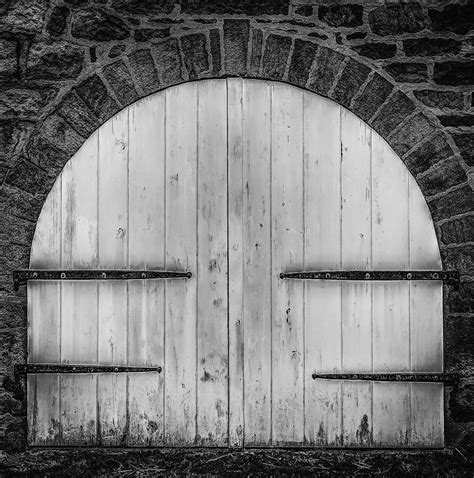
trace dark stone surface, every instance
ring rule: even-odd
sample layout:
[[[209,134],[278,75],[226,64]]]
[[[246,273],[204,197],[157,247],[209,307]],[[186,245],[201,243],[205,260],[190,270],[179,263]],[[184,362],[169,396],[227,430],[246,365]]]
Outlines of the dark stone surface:
[[[153,59],[149,50],[143,49],[145,50],[138,50],[131,53],[128,57],[132,73],[138,84],[145,94],[150,94],[158,90],[160,82],[156,68]]]
[[[77,38],[84,38],[89,40],[98,41],[120,40],[129,37],[130,32],[124,21],[118,16],[112,14],[100,8],[92,8],[76,11],[73,16],[71,27],[72,35]]]
[[[464,114],[462,115],[440,115],[439,117],[440,121],[443,126],[456,127],[470,127],[474,126],[474,115]]]
[[[375,8],[369,12],[369,23],[372,31],[379,35],[395,35],[403,33],[411,33],[420,31],[430,26],[430,22],[423,7],[419,3],[411,2],[406,3],[391,3]]]
[[[338,73],[346,57],[340,53],[325,47],[320,47],[316,55],[315,64],[308,83],[308,88],[311,90],[323,95],[327,95],[328,92],[333,84]]]
[[[351,33],[346,35],[346,39],[348,40],[361,39],[366,38],[367,34],[366,32],[354,32],[356,33]]]
[[[80,83],[76,89],[78,95],[92,111],[102,123],[119,111],[119,106],[113,98],[109,94],[106,87],[102,81],[97,75],[89,77]]]
[[[441,255],[444,267],[451,269],[458,270],[461,275],[467,275],[472,273],[474,265],[474,245],[470,244],[466,244],[453,248],[441,248]],[[473,198],[471,190],[471,201]]]
[[[419,113],[407,120],[402,126],[390,139],[390,144],[400,156],[403,156],[406,152],[412,148],[423,139],[427,137],[436,130],[435,129],[427,117],[422,113]]]
[[[358,45],[351,48],[360,55],[370,58],[375,59],[379,59],[390,58],[396,55],[397,48],[396,44],[376,42]]]
[[[465,85],[474,85],[474,61],[470,61],[461,62],[455,61],[450,61],[439,63],[435,63],[434,68],[433,79],[437,84],[444,85],[460,86]]]
[[[8,29],[19,32],[40,33],[42,30],[44,22],[44,18],[47,11],[49,0],[4,0],[0,3],[7,4],[7,8],[4,15],[0,19],[0,31],[4,29]]]
[[[116,97],[122,106],[126,106],[140,99],[140,96],[136,90],[132,77],[126,65],[122,60],[119,60],[106,66],[102,70],[105,78],[113,91]]]
[[[321,33],[315,32],[311,32],[307,34],[309,35],[307,36],[311,37],[316,38],[324,40],[327,40],[329,37],[326,35]]]
[[[450,218],[451,216],[472,211],[472,206],[474,202],[474,195],[471,188],[468,184],[429,202],[429,206],[432,213],[433,220],[436,222],[441,220]]]
[[[363,6],[359,4],[345,4],[341,5],[333,5],[327,6],[323,5],[319,6],[318,13],[319,20],[333,27],[354,27],[362,25]]]
[[[53,113],[47,117],[42,123],[40,131],[42,137],[47,139],[52,145],[68,153],[72,156],[82,144],[84,142],[84,138],[79,135],[76,131],[57,114]]]
[[[110,48],[108,56],[110,58],[115,58],[119,56],[125,51],[126,47],[126,45],[115,45]]]
[[[86,138],[96,129],[101,125],[82,99],[81,100],[73,90],[64,97],[57,110],[58,114],[64,118],[80,135]]]
[[[17,57],[19,54],[19,50],[20,46],[17,40],[11,37],[12,38],[0,38],[0,80],[5,79],[9,79],[19,77],[19,71]]]
[[[465,34],[474,28],[474,4],[472,1],[468,0],[466,4],[462,5],[457,4],[445,6],[443,9],[439,10],[434,8],[429,10],[429,16],[431,20],[433,31],[444,31],[453,32],[459,34]]]
[[[220,31],[217,29],[213,29],[209,31],[210,45],[210,49],[212,60],[212,75],[217,76],[219,75],[222,67],[221,48]]]
[[[272,34],[267,39],[264,50],[262,70],[264,77],[274,79],[282,79],[284,75],[292,42],[291,38]]]
[[[293,84],[301,86],[305,86],[308,79],[318,46],[310,42],[305,42],[299,39],[296,39],[290,65],[288,77],[288,81]]]
[[[451,54],[455,55],[459,53],[462,47],[462,43],[459,41],[451,39],[431,38],[420,38],[418,39],[409,39],[403,41],[403,49],[406,56],[432,56],[444,54]]]
[[[153,29],[151,28],[143,28],[135,30],[134,37],[137,42],[147,42],[154,39],[161,39],[166,38],[170,36],[170,28]]]
[[[367,66],[352,59],[351,58],[346,65],[337,83],[331,96],[335,101],[344,106],[349,107],[352,99],[366,80],[371,70]]]
[[[76,78],[81,71],[83,66],[84,52],[82,48],[63,42],[57,41],[53,43],[39,43],[35,44],[30,48],[27,65],[27,77],[38,79],[57,79]]]
[[[391,132],[395,128],[404,121],[406,117],[413,113],[416,107],[412,100],[408,98],[405,94],[400,91],[396,91],[382,108],[377,113],[372,123],[373,128],[383,137],[387,137]]]
[[[417,178],[417,181],[421,189],[426,196],[430,196],[435,195],[457,185],[461,184],[467,180],[466,172],[455,159],[451,159],[438,165],[427,173],[427,174]]]
[[[458,134],[452,134],[452,137],[455,143],[458,147],[461,155],[465,162],[470,166],[474,166],[474,133],[462,133]]]
[[[25,150],[25,156],[32,162],[41,166],[44,171],[54,171],[59,170],[62,166],[69,158],[68,153],[53,145],[39,134],[32,137]]]
[[[15,162],[25,142],[25,141],[33,126],[32,122],[4,119],[0,119],[0,161],[9,164]]]
[[[252,76],[258,76],[260,71],[261,61],[262,57],[263,35],[262,31],[257,29],[253,29],[252,32],[251,42],[251,46],[249,66],[249,74]]]
[[[462,380],[455,388],[450,398],[450,416],[457,422],[467,422],[474,421],[474,407],[472,406],[474,403],[474,378]]]
[[[448,316],[445,321],[444,332],[444,339],[446,363],[447,370],[457,370],[463,367],[464,363],[471,363],[474,358],[474,321],[472,317]]]
[[[474,221],[474,215],[471,215],[452,220],[443,224],[440,228],[442,241],[444,245],[457,244],[473,241]],[[470,310],[463,309],[461,310],[451,310],[458,312],[465,312],[474,311],[474,292],[470,298]],[[471,282],[469,290],[474,291],[474,282]],[[456,307],[456,301],[452,301],[453,307]]]
[[[36,194],[41,183],[45,181],[46,173],[39,169],[39,168],[24,160],[20,160],[14,167],[7,176],[6,183],[11,186],[16,187],[32,194]]]
[[[174,37],[161,43],[153,45],[152,50],[152,54],[155,59],[161,79],[164,85],[168,85],[175,84],[183,80],[182,74],[181,57],[178,42]]]
[[[201,33],[197,33],[181,37],[181,44],[186,68],[190,79],[196,79],[204,72],[209,70],[208,54],[205,35]]]
[[[413,175],[416,175],[425,171],[438,162],[448,158],[454,155],[454,153],[445,138],[442,134],[437,134],[437,135],[410,153],[404,160],[405,163]]]
[[[224,49],[225,53],[224,64],[226,73],[240,76],[246,74],[247,55],[249,36],[249,22],[245,20],[224,20],[223,30],[224,34]]]
[[[453,91],[423,90],[415,90],[414,94],[416,98],[426,105],[430,107],[439,108],[462,109],[464,104],[464,97],[462,92]]]
[[[55,6],[52,11],[47,24],[46,30],[50,35],[55,36],[61,35],[65,30],[70,10],[66,6]]]
[[[393,89],[393,85],[376,72],[371,80],[367,84],[363,91],[353,103],[353,110],[358,116],[367,121],[371,118],[391,93]]]
[[[295,13],[296,15],[305,16],[307,17],[312,15],[313,13],[313,6],[311,5],[300,5],[295,8]]]
[[[426,82],[428,78],[427,64],[421,63],[401,63],[397,62],[386,66],[384,68],[395,80],[400,82],[415,83]]]
[[[181,11],[184,13],[211,14],[215,13],[257,15],[286,15],[288,12],[289,0],[257,0],[253,1],[241,0],[181,0]]]
[[[111,0],[112,7],[121,12],[125,12],[134,14],[139,13],[149,14],[150,13],[165,13],[169,14],[173,11],[175,3],[180,3],[173,0]]]

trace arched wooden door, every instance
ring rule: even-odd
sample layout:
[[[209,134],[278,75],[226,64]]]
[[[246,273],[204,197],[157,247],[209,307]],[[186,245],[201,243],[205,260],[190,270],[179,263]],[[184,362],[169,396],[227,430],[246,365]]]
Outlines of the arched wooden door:
[[[282,445],[337,446],[439,446],[443,444],[443,384],[312,379],[317,373],[442,372],[442,283],[438,281],[305,281],[279,278],[281,272],[312,270],[439,270],[441,266],[433,225],[422,194],[407,169],[382,138],[350,112],[327,99],[284,84],[253,80],[229,79],[186,83],[153,95],[131,105],[98,129],[67,164],[47,199],[37,225],[30,261],[32,269],[161,269],[193,272],[190,279],[55,281],[28,282],[29,363],[145,367],[162,367],[162,372],[40,373],[28,375],[29,443],[35,445],[148,445],[273,446]]]

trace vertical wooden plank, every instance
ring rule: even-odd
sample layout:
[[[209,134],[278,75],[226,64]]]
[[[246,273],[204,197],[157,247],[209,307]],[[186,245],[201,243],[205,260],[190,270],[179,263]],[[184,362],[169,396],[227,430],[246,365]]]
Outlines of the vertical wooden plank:
[[[217,81],[202,81],[198,85],[198,250],[198,324],[197,328],[198,346],[197,401],[197,427],[198,443],[209,445],[226,445],[228,438],[228,338],[227,253],[227,121],[226,80]]]
[[[303,106],[303,93],[286,85],[274,83],[272,87],[272,224],[272,262],[273,296],[272,313],[273,317],[272,334],[272,427],[273,444],[297,444],[303,441],[304,420],[303,407],[304,386],[303,373],[304,350],[303,345],[303,285],[301,281],[281,280],[278,274],[283,271],[301,270],[303,266],[303,156],[302,148],[303,132],[302,112]]]
[[[372,131],[368,126],[347,110],[341,110],[341,150],[342,154],[341,175],[341,265],[343,270],[371,268],[371,151]],[[359,282],[343,282],[341,290],[342,298],[342,371],[372,371],[372,337],[371,284]],[[346,381],[343,385],[343,416],[342,425],[344,446],[370,446],[372,433],[372,387],[370,382]]]
[[[159,269],[165,267],[165,143],[165,93],[145,98],[129,107],[129,149],[128,172],[129,231],[128,252],[130,268]],[[129,281],[128,286],[129,301],[128,308],[128,364],[133,366],[148,365],[164,367],[165,305],[165,281],[157,280]],[[159,374],[130,373],[128,377],[128,402],[129,426],[127,444],[135,446],[155,446],[163,442],[164,387],[165,373]]]
[[[244,297],[244,274],[251,274],[250,270],[244,269],[244,251],[246,243],[243,237],[243,222],[246,217],[243,213],[243,146],[243,102],[243,89],[249,86],[246,81],[244,87],[242,79],[227,79],[227,98],[228,146],[227,150],[228,172],[228,268],[229,295],[228,299],[229,315],[229,442],[230,446],[242,446],[244,442],[244,409],[247,403],[251,407],[255,402],[250,398],[244,403],[244,360],[247,355],[244,349],[244,334],[245,320],[243,311]],[[259,320],[258,315],[254,320]]]
[[[167,269],[188,270],[194,274],[191,280],[168,281],[166,285],[166,326],[165,371],[166,381],[165,410],[165,442],[170,445],[193,444],[196,437],[196,373],[197,337],[196,333],[197,317],[196,299],[197,281],[197,231],[196,227],[197,207],[197,83],[187,83],[179,87],[168,89],[166,93],[166,198],[166,265]]]
[[[28,430],[28,444],[33,445],[44,446],[61,444],[60,428],[59,391],[59,378],[58,374],[46,374],[42,375],[34,374],[29,374],[27,378],[27,408]]]
[[[244,297],[232,297],[234,286],[230,281],[231,291],[230,304],[235,306],[235,316],[241,314],[243,322],[243,343],[244,395],[243,399],[245,432],[244,441],[246,445],[267,445],[271,443],[271,292],[272,285],[271,250],[270,184],[271,178],[270,160],[271,110],[271,84],[246,80],[243,87],[243,163],[240,170],[229,176],[229,188],[235,188],[229,199],[229,212],[239,204],[242,208],[243,219],[241,244],[229,237],[229,254],[236,254],[236,261],[241,261],[240,281]],[[239,247],[235,252],[235,242]],[[232,129],[229,122],[229,134]],[[236,321],[231,318],[230,324]],[[239,174],[241,179],[236,181]]]
[[[60,336],[61,332],[60,315],[60,283],[55,281],[30,281],[27,286],[28,332],[28,363],[42,363],[57,362],[60,358]],[[30,267],[40,269],[59,268],[61,261],[61,179],[59,178],[55,183],[46,200],[37,224],[32,244],[30,259]]]
[[[75,446],[92,445],[96,444],[97,439],[96,392],[96,383],[97,377],[93,374],[61,374],[60,381],[60,393],[61,401],[60,406],[61,438],[62,436],[61,444]]]
[[[340,170],[341,163],[340,108],[335,103],[304,92],[304,268],[308,270],[336,270],[340,268],[341,216]],[[321,446],[339,446],[341,437],[341,382],[312,380],[312,372],[341,372],[341,284],[336,282],[308,281],[304,284],[305,352],[305,443]]]

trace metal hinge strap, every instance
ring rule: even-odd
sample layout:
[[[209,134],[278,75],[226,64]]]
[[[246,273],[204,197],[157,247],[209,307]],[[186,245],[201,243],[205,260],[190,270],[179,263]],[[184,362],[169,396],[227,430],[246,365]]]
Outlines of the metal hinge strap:
[[[141,372],[156,372],[161,373],[162,369],[162,366],[150,367],[118,366],[86,365],[59,364],[27,364],[23,365],[15,365],[14,373],[18,375],[27,374],[38,374],[61,373],[118,373]]]
[[[432,382],[453,383],[459,379],[458,375],[453,373],[359,373],[355,374],[347,373],[313,373],[312,376],[314,380],[318,379],[331,380],[345,380],[378,381],[401,382]]]
[[[26,283],[30,280],[128,280],[151,279],[188,279],[192,277],[192,273],[188,271],[174,271],[152,270],[106,270],[102,269],[96,270],[89,269],[67,270],[39,270],[26,269],[22,270],[17,270],[13,272],[14,290],[18,290],[19,286]]]

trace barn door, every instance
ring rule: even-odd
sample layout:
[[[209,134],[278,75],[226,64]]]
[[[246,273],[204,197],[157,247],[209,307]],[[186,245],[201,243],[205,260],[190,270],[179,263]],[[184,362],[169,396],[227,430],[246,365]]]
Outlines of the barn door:
[[[384,271],[440,270],[440,259],[430,214],[415,181],[385,142],[354,115],[328,100],[286,85],[253,80],[229,79],[184,84],[150,96],[125,109],[95,132],[66,166],[47,199],[35,233],[30,266],[39,272],[28,285],[29,346],[28,405],[29,443],[35,445],[158,446],[162,445],[249,446],[440,446],[443,442],[443,387],[441,383],[385,382],[368,375],[357,381],[320,374],[442,372],[442,281],[300,280],[280,273],[308,271]],[[149,271],[168,271],[174,278],[148,278]],[[44,269],[62,270],[59,280],[50,280]],[[126,271],[108,277],[105,270]]]

